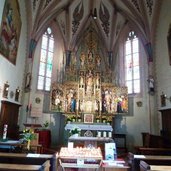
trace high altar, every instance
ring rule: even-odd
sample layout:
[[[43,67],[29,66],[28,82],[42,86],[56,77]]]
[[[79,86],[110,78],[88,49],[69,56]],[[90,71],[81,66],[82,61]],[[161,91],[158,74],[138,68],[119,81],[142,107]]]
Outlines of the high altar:
[[[104,67],[106,61],[100,55],[100,47],[99,49],[97,38],[92,30],[90,29],[86,36],[76,55],[70,51],[66,55],[66,64],[65,71],[63,75],[65,75],[64,79],[62,83],[58,83],[56,82],[52,84],[51,95],[50,110],[54,112],[61,112],[68,118],[73,116],[76,120],[80,119],[86,123],[93,123],[97,119],[101,119],[99,120],[106,119],[111,120],[114,115],[120,113],[128,113],[128,104],[127,87],[116,86],[113,82],[114,74],[110,67]]]

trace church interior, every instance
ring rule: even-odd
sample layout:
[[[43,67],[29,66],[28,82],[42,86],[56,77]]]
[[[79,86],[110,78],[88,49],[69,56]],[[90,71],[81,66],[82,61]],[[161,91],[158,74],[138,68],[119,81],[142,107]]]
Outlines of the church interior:
[[[171,0],[12,0],[1,0],[0,13],[0,170],[11,169],[2,164],[17,164],[10,167],[34,167],[38,170],[80,170],[85,169],[94,170],[139,171],[153,170],[153,165],[171,170],[170,162],[171,158],[171,83],[170,79],[171,71],[171,13],[169,9],[171,5]],[[147,155],[146,161],[141,159],[138,155]],[[155,156],[148,160],[148,155]],[[118,164],[113,161],[123,161]],[[27,158],[28,153],[33,155]],[[163,159],[157,157],[167,156]]]

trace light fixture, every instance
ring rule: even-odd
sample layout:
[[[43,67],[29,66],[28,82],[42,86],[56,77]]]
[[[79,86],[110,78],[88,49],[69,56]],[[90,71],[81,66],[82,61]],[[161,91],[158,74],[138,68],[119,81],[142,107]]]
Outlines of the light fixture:
[[[95,7],[94,9],[93,18],[96,19],[97,19],[97,11]]]

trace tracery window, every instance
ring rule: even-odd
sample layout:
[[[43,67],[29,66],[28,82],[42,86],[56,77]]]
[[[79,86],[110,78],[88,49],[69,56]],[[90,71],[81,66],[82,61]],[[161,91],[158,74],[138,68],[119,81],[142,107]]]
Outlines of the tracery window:
[[[129,34],[125,43],[125,54],[124,58],[125,64],[125,77],[126,85],[128,88],[128,94],[133,94],[140,93],[140,73],[139,56],[139,42],[138,38],[133,30]]]
[[[53,31],[49,28],[48,27],[46,31],[43,35],[42,38],[41,49],[40,58],[39,67],[38,78],[37,89],[40,90],[50,91],[51,82],[52,72],[52,66],[54,51],[54,38],[52,32]]]

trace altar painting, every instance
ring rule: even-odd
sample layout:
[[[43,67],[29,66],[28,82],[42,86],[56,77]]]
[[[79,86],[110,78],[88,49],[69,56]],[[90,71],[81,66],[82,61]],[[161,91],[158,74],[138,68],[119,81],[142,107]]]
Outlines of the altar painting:
[[[21,20],[20,16],[19,5],[17,0],[6,0],[5,2],[2,19],[0,31],[0,53],[7,59],[11,62],[11,63],[16,64],[16,60],[18,47],[20,35],[21,25]]]

